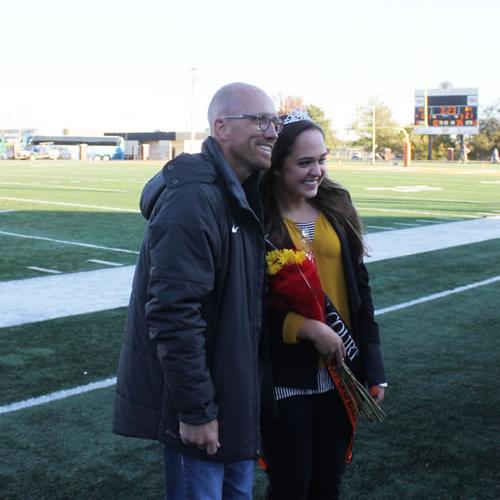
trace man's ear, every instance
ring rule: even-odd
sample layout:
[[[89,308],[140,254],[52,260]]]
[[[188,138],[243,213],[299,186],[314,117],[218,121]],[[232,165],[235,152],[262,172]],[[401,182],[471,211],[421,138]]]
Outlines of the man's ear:
[[[214,137],[223,142],[228,138],[230,130],[228,129],[230,128],[226,120],[225,120],[221,118],[218,118],[214,121],[213,126],[213,132],[212,132]]]

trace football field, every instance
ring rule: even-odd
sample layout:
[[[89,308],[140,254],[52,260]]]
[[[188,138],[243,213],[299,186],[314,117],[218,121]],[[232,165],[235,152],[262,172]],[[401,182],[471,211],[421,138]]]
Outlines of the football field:
[[[156,162],[105,162],[97,164],[71,161],[0,162],[0,499],[43,499],[161,499],[163,490],[161,449],[156,443],[119,437],[111,434],[111,414],[115,374],[125,317],[130,278],[146,225],[137,207],[142,186],[162,165]],[[367,261],[390,387],[384,407],[389,419],[380,424],[361,423],[356,437],[353,463],[346,468],[343,499],[500,499],[499,445],[500,411],[500,167],[487,164],[416,164],[406,168],[396,164],[330,163],[330,176],[348,188],[365,224],[371,254]],[[265,476],[257,470],[254,499],[264,499]]]

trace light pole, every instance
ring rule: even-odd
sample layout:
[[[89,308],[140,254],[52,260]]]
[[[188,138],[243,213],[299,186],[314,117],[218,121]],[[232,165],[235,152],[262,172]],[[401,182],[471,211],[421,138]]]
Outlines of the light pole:
[[[194,119],[194,102],[196,73],[197,69],[198,68],[194,67],[190,69],[192,73],[191,90],[191,101],[190,132],[190,153],[194,153],[195,130]]]
[[[376,126],[375,122],[376,118],[376,104],[375,97],[373,101],[372,112],[372,163],[374,166],[375,162],[375,156],[376,142],[375,144],[376,138]]]

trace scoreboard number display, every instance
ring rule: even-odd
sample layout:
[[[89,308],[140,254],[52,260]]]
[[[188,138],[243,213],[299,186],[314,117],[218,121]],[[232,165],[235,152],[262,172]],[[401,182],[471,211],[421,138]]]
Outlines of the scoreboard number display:
[[[478,111],[478,88],[441,88],[439,89],[415,90],[415,127],[414,132],[418,134],[445,135],[479,134]]]

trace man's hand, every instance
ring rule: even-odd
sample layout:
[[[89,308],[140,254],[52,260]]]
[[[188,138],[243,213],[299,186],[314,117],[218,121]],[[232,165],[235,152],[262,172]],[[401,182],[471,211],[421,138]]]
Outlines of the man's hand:
[[[199,425],[193,425],[182,422],[180,422],[179,430],[181,439],[184,444],[196,446],[202,450],[206,450],[207,454],[211,455],[215,454],[220,446],[218,431],[218,421],[215,419],[207,423]]]

